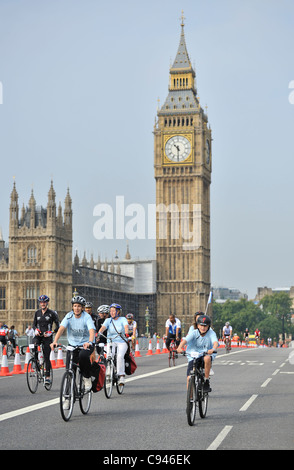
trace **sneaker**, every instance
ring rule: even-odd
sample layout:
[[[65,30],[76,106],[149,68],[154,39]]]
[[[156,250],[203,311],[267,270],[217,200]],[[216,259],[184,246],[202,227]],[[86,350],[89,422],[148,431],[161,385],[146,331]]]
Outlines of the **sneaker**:
[[[51,381],[49,377],[46,377],[45,380],[45,385],[51,385]]]
[[[83,380],[84,382],[85,392],[89,392],[92,388],[92,383],[91,378],[88,378],[84,377]]]
[[[65,399],[62,405],[64,411],[65,410],[69,410],[70,406],[70,401],[69,399]]]
[[[120,376],[119,379],[119,385],[124,385],[125,383],[125,377],[124,376]]]
[[[210,383],[208,379],[206,379],[204,383],[203,391],[206,392],[211,392],[212,390],[210,386]]]

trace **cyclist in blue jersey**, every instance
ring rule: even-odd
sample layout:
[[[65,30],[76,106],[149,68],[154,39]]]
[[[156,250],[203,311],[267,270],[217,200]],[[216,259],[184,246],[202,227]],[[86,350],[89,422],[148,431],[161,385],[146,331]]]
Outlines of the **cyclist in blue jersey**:
[[[207,352],[208,355],[204,355],[205,376],[204,391],[211,391],[209,380],[211,365],[217,351],[218,343],[217,337],[214,331],[210,328],[211,324],[210,318],[206,315],[200,315],[197,320],[197,329],[193,330],[190,330],[187,336],[183,338],[177,350],[180,354],[183,350],[183,347],[187,344],[186,354],[188,359],[187,376],[187,387],[188,385],[190,372],[193,366],[193,358],[190,353],[196,352],[200,353]]]
[[[112,352],[114,356],[116,350],[117,348],[117,373],[119,377],[119,385],[123,385],[125,382],[125,363],[124,356],[127,351],[128,345],[127,341],[128,340],[124,339],[129,337],[128,328],[128,322],[126,318],[121,316],[122,307],[118,304],[112,303],[109,308],[110,317],[105,320],[100,329],[98,333],[103,333],[107,328],[107,340],[112,338],[113,342],[113,346]]]
[[[80,296],[76,296],[71,299],[72,307],[72,311],[66,314],[56,334],[54,341],[51,345],[51,349],[57,346],[60,336],[67,330],[68,344],[73,347],[80,346],[84,349],[78,349],[74,351],[74,362],[79,364],[80,369],[83,376],[84,377],[85,391],[89,391],[92,387],[91,374],[91,365],[90,356],[94,350],[95,332],[95,327],[91,316],[83,310],[86,302],[84,298]]]
[[[172,339],[176,339],[176,345],[179,346],[181,338],[181,324],[180,319],[176,318],[174,314],[170,314],[169,318],[166,322],[165,326],[166,330],[165,336],[166,340],[166,346],[168,350],[170,345]]]

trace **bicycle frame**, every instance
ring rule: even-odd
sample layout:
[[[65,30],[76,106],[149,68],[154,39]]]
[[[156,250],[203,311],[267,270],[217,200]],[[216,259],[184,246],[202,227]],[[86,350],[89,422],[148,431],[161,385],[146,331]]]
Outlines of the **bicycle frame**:
[[[207,412],[208,402],[208,392],[204,392],[205,371],[204,368],[204,356],[208,354],[204,352],[205,353],[192,353],[191,355],[193,358],[193,367],[190,376],[188,385],[187,396],[187,406],[186,411],[188,423],[191,426],[193,426],[195,421],[196,415],[196,410],[198,405],[199,413],[201,418],[205,418]]]
[[[31,393],[36,393],[39,383],[43,382],[44,387],[48,392],[52,388],[53,380],[53,370],[51,366],[50,373],[50,383],[46,383],[45,368],[45,362],[40,362],[39,358],[39,354],[36,355],[35,350],[36,345],[31,344],[29,345],[30,349],[31,357],[27,365],[27,369],[26,373],[27,383],[29,389]],[[40,347],[40,351],[43,355],[43,346],[41,343]]]
[[[176,353],[177,348],[176,341],[175,339],[172,339],[170,344],[169,351],[169,367],[171,367],[172,363],[175,367],[176,363],[176,357],[177,351]]]
[[[113,356],[113,342],[114,342],[112,338],[107,337],[107,347],[106,368],[106,372],[104,386],[104,391],[107,398],[111,397],[113,386],[115,383],[117,390],[118,394],[123,394],[124,384],[119,384],[116,366],[117,364],[117,349]],[[122,335],[117,335],[113,338],[120,336]],[[104,336],[101,332],[100,335]]]
[[[62,417],[66,422],[70,420],[73,410],[74,404],[77,399],[79,400],[80,407],[82,414],[87,414],[90,408],[92,397],[92,390],[85,392],[84,388],[83,377],[78,364],[74,362],[74,352],[78,349],[84,349],[81,347],[66,346],[59,345],[67,352],[66,363],[66,370],[62,379],[60,393],[60,409]],[[85,403],[84,404],[84,396],[85,397]]]

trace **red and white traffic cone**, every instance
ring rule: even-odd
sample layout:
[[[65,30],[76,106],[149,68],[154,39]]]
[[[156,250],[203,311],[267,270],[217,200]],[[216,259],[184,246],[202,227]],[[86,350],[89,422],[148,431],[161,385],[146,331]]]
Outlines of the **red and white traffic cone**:
[[[56,363],[54,350],[51,350],[50,357],[50,361],[52,369],[56,369],[57,367]]]
[[[31,357],[31,355],[29,346],[27,346],[25,358],[24,372],[26,372],[28,367],[28,363]]]
[[[135,357],[142,357],[140,353],[138,339],[136,342],[135,355]]]
[[[12,376],[12,373],[9,372],[8,363],[6,348],[6,346],[5,345],[3,349],[2,362],[0,374],[1,378],[3,376]]]
[[[148,350],[147,355],[153,355],[152,347],[152,343],[150,338],[149,342],[149,346]]]
[[[14,366],[12,372],[14,374],[21,374],[25,373],[23,369],[22,371],[20,359],[19,346],[16,346],[15,358],[14,362]]]
[[[168,349],[166,347],[166,343],[164,338],[163,340],[163,346],[162,353],[168,353]]]
[[[157,345],[156,349],[155,354],[161,354],[159,342],[159,339],[157,339]]]
[[[56,366],[58,367],[56,368],[60,368],[65,367],[65,364],[63,360],[62,350],[61,346],[59,349],[58,347],[58,353]]]

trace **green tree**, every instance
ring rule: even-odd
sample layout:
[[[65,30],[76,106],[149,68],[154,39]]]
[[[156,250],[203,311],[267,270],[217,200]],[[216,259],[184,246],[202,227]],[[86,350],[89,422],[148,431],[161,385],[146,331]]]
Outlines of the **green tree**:
[[[277,323],[273,321],[278,319],[280,327],[280,334],[281,332],[284,340],[285,332],[290,333],[293,329],[291,323],[291,307],[292,301],[288,293],[283,292],[279,292],[271,295],[268,295],[263,298],[260,303],[262,306],[263,310],[272,320],[272,325],[277,325]]]

